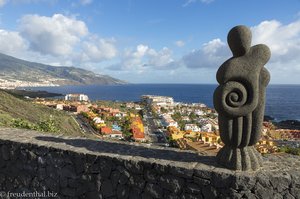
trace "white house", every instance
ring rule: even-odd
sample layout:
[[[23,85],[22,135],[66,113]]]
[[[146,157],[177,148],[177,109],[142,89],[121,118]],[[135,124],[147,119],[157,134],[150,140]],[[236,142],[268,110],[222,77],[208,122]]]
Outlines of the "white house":
[[[206,124],[205,124],[201,127],[201,131],[206,132],[212,132],[212,124],[208,123]]]
[[[192,130],[190,131],[196,132],[200,132],[201,130],[201,128],[195,124],[186,124],[185,127],[185,131]]]
[[[93,120],[95,124],[103,124],[106,122],[103,120],[99,117],[95,117]]]
[[[65,100],[68,101],[88,101],[89,99],[87,95],[81,94],[68,94],[65,96]]]

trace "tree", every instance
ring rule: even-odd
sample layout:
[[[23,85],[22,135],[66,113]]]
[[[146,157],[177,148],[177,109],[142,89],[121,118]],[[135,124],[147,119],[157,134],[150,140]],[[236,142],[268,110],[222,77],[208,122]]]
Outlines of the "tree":
[[[179,112],[175,112],[172,116],[173,119],[178,122],[180,119],[181,121],[181,113]]]
[[[195,112],[191,112],[189,116],[190,119],[193,123],[197,118],[197,114],[196,116]]]
[[[121,125],[122,132],[124,136],[124,137],[128,139],[132,137],[131,126],[131,122],[129,117],[125,117],[122,121],[120,127]]]
[[[88,114],[85,112],[80,112],[80,114],[84,117],[88,119]]]
[[[167,113],[168,111],[166,108],[162,107],[160,109],[161,114],[162,113]]]

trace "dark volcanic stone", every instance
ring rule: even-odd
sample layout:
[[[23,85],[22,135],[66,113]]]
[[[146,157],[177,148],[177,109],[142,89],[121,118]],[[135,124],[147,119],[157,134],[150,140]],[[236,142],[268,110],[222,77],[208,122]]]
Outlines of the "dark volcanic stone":
[[[163,188],[173,192],[177,194],[181,192],[184,184],[184,180],[181,178],[169,175],[165,175],[160,177],[160,184]]]
[[[101,199],[104,197],[102,195],[97,192],[93,191],[95,192],[87,192],[86,194],[86,198],[89,199]]]
[[[122,184],[118,185],[117,190],[117,198],[124,199],[128,198],[129,196],[129,187],[124,185],[120,185]]]
[[[194,171],[192,169],[188,169],[179,167],[171,167],[170,169],[170,173],[175,175],[179,177],[188,178],[192,178]]]
[[[147,183],[145,188],[145,192],[152,196],[154,198],[162,198],[163,194],[163,191],[161,187],[155,184],[149,183]]]
[[[187,192],[194,194],[200,194],[201,192],[201,187],[199,185],[192,183],[187,183],[186,188]]]
[[[144,176],[146,180],[150,182],[154,182],[157,181],[157,175],[155,171],[151,170],[146,170]]]
[[[200,195],[194,195],[187,193],[185,193],[181,195],[181,198],[184,199],[202,199],[202,196]]]
[[[264,187],[258,183],[256,186],[255,191],[255,195],[260,198],[267,199],[273,199],[273,191]]]
[[[3,160],[9,160],[10,156],[10,153],[8,148],[7,145],[3,145],[1,148],[1,153]]]
[[[62,194],[69,197],[74,197],[76,194],[76,190],[75,189],[66,187],[67,188],[62,188],[61,191]]]
[[[141,191],[135,188],[131,187],[130,189],[129,198],[132,199],[140,199],[141,198],[140,195]]]
[[[130,177],[129,182],[130,185],[133,186],[138,189],[143,190],[145,183],[145,181],[142,176],[138,175],[134,175]]]
[[[126,184],[128,181],[130,176],[129,172],[125,170],[125,171],[120,174],[119,183],[122,184]]]
[[[210,198],[208,199],[212,198],[216,198],[218,195],[216,189],[210,185],[203,187],[202,188],[202,193],[205,199],[206,198]]]
[[[193,179],[195,183],[202,187],[203,186],[209,185],[211,182],[208,180],[204,179],[194,176]]]
[[[113,187],[111,181],[112,180],[105,180],[102,185],[101,188],[101,193],[103,193],[103,196],[106,197],[110,197],[114,195]]]
[[[134,161],[127,161],[123,164],[125,164],[125,168],[129,171],[133,173],[135,173],[139,174],[143,173],[143,165],[141,163]]]
[[[111,174],[110,178],[112,182],[113,187],[116,188],[117,187],[120,176],[120,172],[116,170],[115,172],[114,170]]]

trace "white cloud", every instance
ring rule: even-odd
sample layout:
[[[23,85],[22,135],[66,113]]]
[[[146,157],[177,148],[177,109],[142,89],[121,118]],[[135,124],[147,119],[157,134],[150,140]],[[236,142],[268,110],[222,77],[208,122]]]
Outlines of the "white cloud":
[[[257,25],[250,28],[252,32],[252,45],[254,45],[262,43],[268,45],[271,51],[271,58],[267,65],[268,68],[271,73],[271,81],[278,83],[299,83],[300,61],[300,19],[285,25],[275,20],[271,20],[269,21],[264,21]],[[216,39],[204,44],[201,49],[195,50],[183,56],[182,61],[187,68],[208,68],[215,69],[232,56],[232,55],[227,44],[219,39]]]
[[[270,61],[267,65],[271,73],[271,81],[275,82],[286,83],[300,83],[299,79],[300,67],[300,19],[285,25],[275,20],[270,21],[263,21],[258,25],[251,28],[253,35],[253,44],[263,43],[269,46],[271,51],[271,57]]]
[[[185,44],[185,42],[181,40],[179,40],[175,42],[175,45],[179,47],[183,47]]]
[[[169,48],[165,47],[158,51],[158,52],[153,49],[150,49],[148,53],[148,65],[151,66],[155,67],[157,69],[168,69],[174,67],[174,68],[178,67],[172,57],[172,52]]]
[[[179,67],[180,65],[172,59],[172,51],[166,47],[165,47],[158,51],[155,50],[146,45],[141,44],[137,46],[135,50],[125,50],[125,51],[120,63],[114,64],[107,68],[113,70],[122,70],[131,71],[135,70],[139,71],[150,70],[155,69],[162,70]]]
[[[230,57],[230,52],[226,44],[219,39],[215,39],[207,43],[203,44],[202,48],[197,50],[194,50],[188,54],[184,56],[183,56],[182,60],[186,67],[191,68],[205,68],[216,67],[220,66],[220,64]]]
[[[4,6],[7,2],[7,0],[0,0],[0,7]]]
[[[281,62],[287,64],[294,60],[298,60],[299,65],[300,67],[300,56],[299,58],[300,50],[300,20],[291,23],[286,25],[284,25],[279,22],[275,20],[270,21],[263,21],[258,25],[251,28],[253,35],[253,44],[263,43],[269,46],[272,52],[272,56],[270,61],[274,63],[277,62]]]
[[[81,62],[99,62],[107,59],[111,59],[115,57],[117,54],[117,50],[114,44],[115,44],[115,39],[106,39],[100,38],[96,36],[94,36],[89,39],[89,41],[84,41],[82,44]]]
[[[15,56],[19,53],[25,51],[27,47],[25,40],[20,36],[18,32],[2,30],[0,30],[0,50],[3,54],[4,53],[11,55],[15,55]]]
[[[142,71],[144,66],[146,65],[144,62],[144,58],[147,53],[149,49],[149,47],[145,45],[141,44],[139,45],[138,45],[134,51],[127,49],[125,51],[122,58],[121,57],[121,62],[113,65],[109,67],[109,69],[116,70],[126,70],[124,71],[137,70]]]
[[[16,31],[0,30],[0,52],[31,61],[48,64],[63,65],[72,65],[84,67],[98,64],[104,61],[109,61],[115,58],[117,55],[116,39],[112,38],[102,38],[95,34],[90,33],[84,22],[72,17],[68,17],[61,14],[56,14],[50,17],[35,15],[24,15],[19,21],[19,32]]]
[[[43,54],[56,56],[65,55],[69,55],[72,53],[73,49],[78,42],[80,42],[81,38],[88,34],[88,30],[84,22],[73,18],[67,17],[61,14],[55,14],[51,17],[42,16],[36,15],[26,15],[21,18],[20,23],[20,31],[21,35],[29,41],[30,47],[33,51],[36,51]]]
[[[80,0],[80,4],[83,5],[87,5],[92,3],[94,1],[92,0]]]
[[[213,2],[215,0],[186,0],[184,4],[181,6],[186,7],[193,3],[199,2],[208,4],[209,3]]]

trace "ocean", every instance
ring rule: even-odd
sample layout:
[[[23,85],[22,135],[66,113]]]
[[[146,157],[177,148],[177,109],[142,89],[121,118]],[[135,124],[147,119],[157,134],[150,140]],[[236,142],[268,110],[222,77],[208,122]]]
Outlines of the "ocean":
[[[72,86],[50,87],[42,87],[28,88],[26,89],[39,90],[64,94],[71,93],[82,93],[88,95],[91,100],[102,100],[125,101],[139,101],[141,95],[160,95],[173,97],[175,101],[179,102],[194,103],[198,103],[200,102],[205,104],[209,107],[213,107],[213,93],[217,85],[203,84],[130,84],[126,85],[106,85],[102,86],[98,85]],[[300,85],[270,85],[267,87],[266,102],[266,115],[273,117],[276,121],[287,120],[300,120]]]

